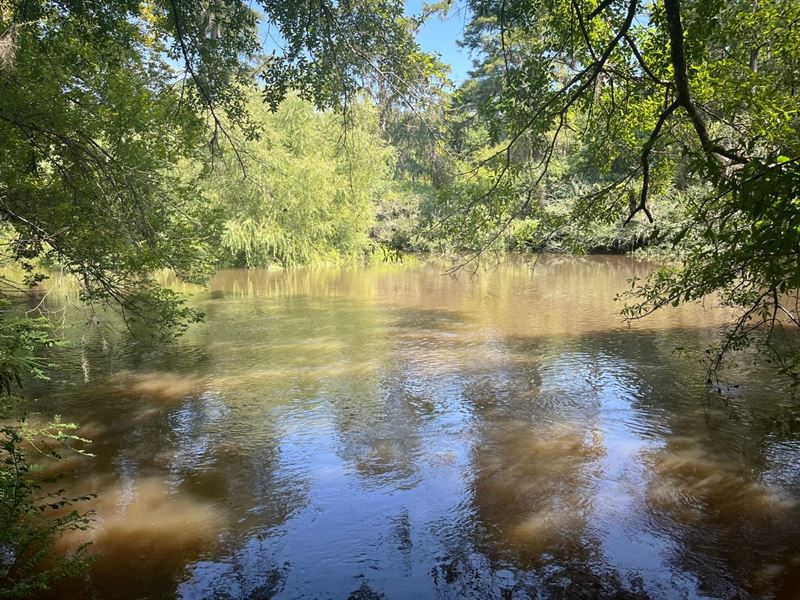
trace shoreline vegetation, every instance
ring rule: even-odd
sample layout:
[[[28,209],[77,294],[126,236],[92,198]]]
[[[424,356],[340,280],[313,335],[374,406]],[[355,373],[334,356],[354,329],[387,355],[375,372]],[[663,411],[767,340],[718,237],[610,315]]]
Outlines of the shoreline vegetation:
[[[705,350],[708,388],[737,353],[755,354],[794,386],[800,382],[800,50],[800,3],[795,0],[688,1],[594,0],[470,0],[436,3],[411,16],[401,0],[305,3],[280,0],[197,2],[182,0],[71,2],[14,0],[0,4],[0,271],[0,338],[0,439],[0,595],[22,596],[47,588],[49,579],[81,568],[82,558],[47,568],[48,547],[66,530],[86,526],[86,514],[68,509],[81,498],[49,497],[33,474],[37,438],[70,445],[75,427],[56,421],[32,430],[19,410],[24,381],[48,378],[47,354],[58,342],[58,316],[39,309],[50,272],[64,273],[78,283],[76,300],[91,314],[114,310],[128,331],[166,346],[203,319],[202,313],[157,276],[168,271],[187,286],[202,286],[220,266],[271,268],[401,260],[416,253],[462,257],[453,268],[475,273],[485,258],[505,252],[634,252],[663,262],[621,294],[623,318],[642,319],[661,309],[713,298],[737,315]],[[420,28],[455,11],[464,16],[460,45],[473,59],[469,73],[453,74],[443,58],[419,45]]]

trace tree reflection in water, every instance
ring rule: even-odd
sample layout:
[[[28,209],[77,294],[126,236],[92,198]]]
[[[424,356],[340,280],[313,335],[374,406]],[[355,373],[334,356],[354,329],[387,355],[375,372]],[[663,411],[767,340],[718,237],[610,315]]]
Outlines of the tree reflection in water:
[[[673,349],[707,343],[726,314],[698,306],[667,312],[631,327],[621,323],[612,299],[630,277],[647,272],[646,264],[622,258],[542,259],[535,272],[513,260],[475,279],[442,277],[438,265],[273,272],[225,271],[195,301],[208,317],[172,347],[150,347],[117,336],[111,357],[99,338],[60,352],[63,364],[86,362],[89,369],[66,368],[53,379],[64,385],[39,389],[38,412],[55,411],[84,424],[97,456],[68,463],[77,491],[97,491],[97,526],[92,533],[98,556],[87,577],[56,590],[58,596],[226,598],[303,597],[369,598],[602,597],[790,597],[800,584],[800,426],[800,408],[770,372],[745,364],[732,374],[743,383],[726,400],[706,398],[702,365]]]

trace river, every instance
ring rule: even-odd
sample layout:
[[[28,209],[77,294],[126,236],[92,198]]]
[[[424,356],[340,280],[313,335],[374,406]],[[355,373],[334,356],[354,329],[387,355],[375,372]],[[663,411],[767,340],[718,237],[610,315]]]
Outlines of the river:
[[[670,309],[631,325],[622,322],[614,296],[651,266],[625,257],[543,257],[535,266],[517,257],[475,275],[444,276],[442,265],[428,263],[278,272],[225,270],[191,300],[207,317],[170,347],[133,342],[123,331],[76,325],[66,333],[75,343],[56,354],[61,365],[48,385],[35,387],[34,412],[79,422],[95,457],[68,456],[58,467],[70,492],[97,492],[93,530],[61,540],[62,549],[89,537],[96,557],[85,577],[57,585],[56,597],[137,598],[705,598],[800,598],[800,405],[783,380],[748,359],[727,374],[732,384],[709,396],[697,355],[675,350],[706,347],[726,313],[702,304]]]

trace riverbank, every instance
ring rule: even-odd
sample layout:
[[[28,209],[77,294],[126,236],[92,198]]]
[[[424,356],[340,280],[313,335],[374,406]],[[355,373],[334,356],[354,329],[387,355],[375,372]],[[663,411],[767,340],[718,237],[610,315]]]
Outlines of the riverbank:
[[[96,527],[65,544],[91,539],[98,556],[85,578],[61,583],[54,595],[215,597],[352,595],[490,597],[509,593],[664,597],[784,596],[798,576],[800,491],[792,474],[800,452],[791,424],[800,415],[788,389],[764,370],[741,364],[728,402],[706,403],[702,364],[673,349],[708,343],[725,315],[696,304],[667,310],[631,327],[620,319],[614,297],[630,277],[646,275],[649,263],[627,257],[547,255],[531,271],[529,261],[514,256],[475,277],[445,277],[439,265],[422,263],[269,271],[223,270],[190,301],[207,316],[171,346],[148,346],[123,334],[107,345],[99,328],[88,338],[79,323],[68,329],[74,345],[62,349],[52,381],[35,387],[35,410],[80,422],[96,456],[74,461],[63,484],[71,490],[98,492]]]

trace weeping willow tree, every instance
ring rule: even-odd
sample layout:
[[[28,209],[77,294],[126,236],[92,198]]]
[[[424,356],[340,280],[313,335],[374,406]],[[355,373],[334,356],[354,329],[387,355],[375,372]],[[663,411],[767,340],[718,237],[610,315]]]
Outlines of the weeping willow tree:
[[[375,218],[375,202],[392,175],[394,151],[380,138],[376,110],[365,102],[351,105],[345,115],[316,110],[312,104],[295,96],[289,96],[273,113],[257,98],[252,98],[249,107],[251,117],[261,130],[259,137],[242,145],[238,156],[228,155],[220,177],[209,191],[225,220],[221,243],[225,262],[232,265],[254,267],[279,266],[283,267],[360,260],[371,247],[369,232]]]

